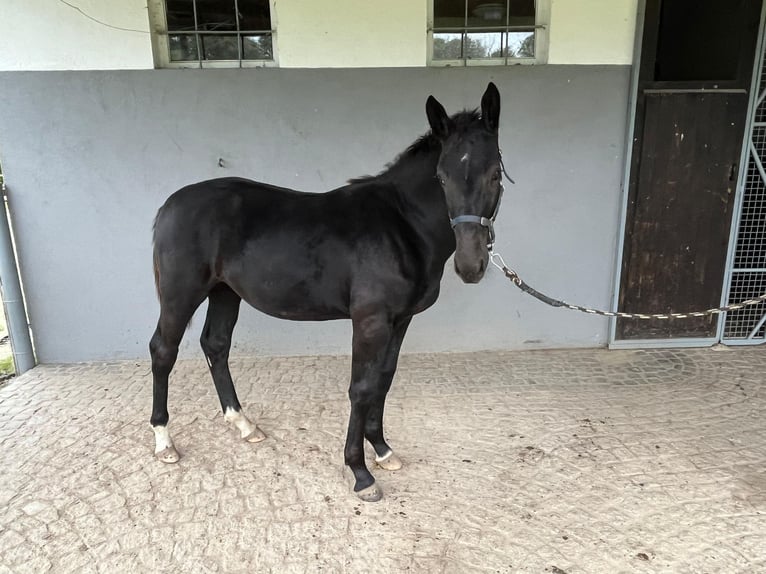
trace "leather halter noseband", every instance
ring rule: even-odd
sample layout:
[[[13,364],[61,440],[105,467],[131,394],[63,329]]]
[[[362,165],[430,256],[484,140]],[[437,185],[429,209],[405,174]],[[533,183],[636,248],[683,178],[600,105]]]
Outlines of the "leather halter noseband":
[[[495,239],[494,223],[499,210],[504,188],[501,183],[500,193],[492,216],[489,218],[476,215],[460,215],[449,220],[453,229],[460,223],[476,223],[488,229],[488,242],[487,247],[491,250],[494,245]]]

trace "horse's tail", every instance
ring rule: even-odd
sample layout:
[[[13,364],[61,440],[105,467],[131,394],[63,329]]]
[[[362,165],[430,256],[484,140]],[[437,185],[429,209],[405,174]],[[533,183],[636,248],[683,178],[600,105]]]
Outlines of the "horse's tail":
[[[159,264],[156,252],[155,251],[153,259],[153,267],[155,283],[156,293],[159,300],[161,301],[160,280],[160,273]]]
[[[156,240],[157,223],[160,215],[161,209],[155,218],[152,231],[153,239],[152,245],[153,247],[153,266],[155,285],[156,293],[159,300],[161,301],[160,278],[160,273],[159,260],[157,251]]]

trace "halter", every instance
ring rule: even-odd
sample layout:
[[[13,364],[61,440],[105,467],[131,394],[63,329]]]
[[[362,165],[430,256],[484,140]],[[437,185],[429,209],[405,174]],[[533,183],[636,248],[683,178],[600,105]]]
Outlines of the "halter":
[[[489,240],[487,246],[490,251],[492,251],[496,237],[494,229],[494,223],[499,212],[501,202],[504,191],[504,187],[501,181],[498,199],[492,214],[490,218],[476,215],[460,215],[449,220],[453,229],[460,223],[476,223],[488,229]],[[499,154],[499,161],[503,175],[514,185],[515,182],[508,174],[503,163],[501,151]]]

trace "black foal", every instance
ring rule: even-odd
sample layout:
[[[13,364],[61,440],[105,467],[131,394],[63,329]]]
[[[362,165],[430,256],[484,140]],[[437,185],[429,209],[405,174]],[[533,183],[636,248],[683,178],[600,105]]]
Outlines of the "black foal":
[[[354,491],[365,501],[380,500],[382,493],[364,461],[363,443],[365,438],[375,447],[377,465],[392,470],[402,466],[383,436],[384,403],[396,370],[400,348],[413,315],[430,307],[437,299],[445,263],[453,253],[456,272],[466,283],[478,283],[486,269],[493,222],[502,191],[498,142],[500,95],[491,82],[482,99],[480,112],[461,112],[450,117],[433,97],[427,98],[426,109],[431,131],[415,142],[378,176],[361,178],[327,193],[304,193],[237,178],[216,179],[191,185],[173,194],[159,210],[154,227],[154,271],[160,303],[160,318],[150,344],[154,395],[151,423],[155,432],[157,457],[164,462],[176,462],[180,458],[167,429],[168,378],[176,360],[179,344],[192,314],[207,297],[209,304],[201,342],[225,416],[250,443],[266,437],[242,412],[227,365],[232,335],[242,300],[271,316],[294,320],[351,319],[353,325],[352,368],[349,392],[351,407],[344,457],[355,478]]]

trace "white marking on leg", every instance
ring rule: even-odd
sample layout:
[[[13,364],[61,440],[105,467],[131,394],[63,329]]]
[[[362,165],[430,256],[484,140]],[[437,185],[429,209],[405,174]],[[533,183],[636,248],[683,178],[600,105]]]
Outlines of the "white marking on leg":
[[[174,446],[168,430],[166,426],[152,426],[155,436],[155,456],[164,463],[174,463],[178,461],[180,456]]]
[[[241,438],[251,442],[259,442],[266,438],[266,437],[255,424],[250,421],[241,411],[237,411],[230,407],[225,410],[224,419],[235,426],[240,432]]]
[[[381,456],[376,455],[375,460],[376,464],[382,468],[386,470],[399,470],[402,466],[402,462],[396,454],[390,449],[388,452]]]
[[[389,449],[385,454],[379,456],[377,454],[374,460],[378,463],[384,462],[390,458],[393,454],[393,451]]]
[[[167,426],[152,426],[153,430],[155,434],[155,454],[161,452],[167,448],[174,447],[173,442],[169,433]]]

